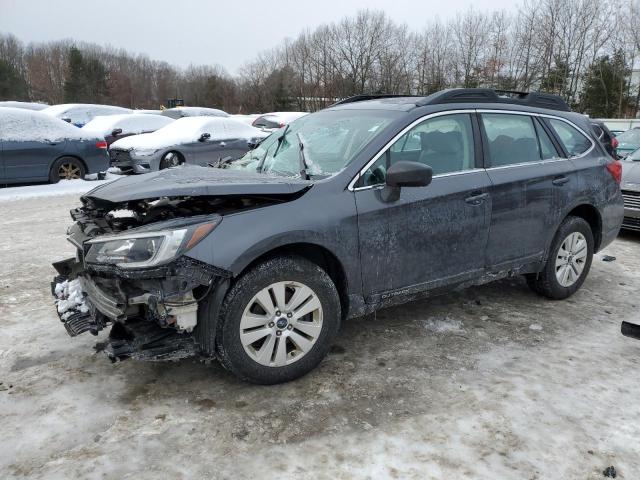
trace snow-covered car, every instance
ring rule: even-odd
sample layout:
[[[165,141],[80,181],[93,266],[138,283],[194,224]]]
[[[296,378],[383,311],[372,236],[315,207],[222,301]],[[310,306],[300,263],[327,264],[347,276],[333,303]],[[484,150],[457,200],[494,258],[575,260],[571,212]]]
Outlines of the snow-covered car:
[[[175,121],[174,119],[162,115],[146,114],[135,114],[127,114],[103,116],[94,117],[92,120],[82,127],[83,130],[94,133],[103,137],[109,146],[119,139],[134,135],[146,133],[151,133]]]
[[[260,114],[234,114],[230,117],[245,124],[251,126],[253,126],[253,122],[259,117],[262,115]]]
[[[307,112],[271,112],[259,116],[253,121],[252,126],[262,129],[262,130],[272,132],[287,125],[297,119],[308,114]]]
[[[0,107],[4,107],[17,108],[37,111],[42,110],[50,106],[47,104],[35,102],[10,101],[0,101]]]
[[[108,168],[109,161],[106,142],[101,136],[83,131],[61,120],[43,113],[26,109],[0,108],[0,184],[47,181],[54,183],[62,179],[79,179],[90,173],[97,173]]]
[[[200,107],[176,107],[168,109],[162,111],[162,115],[177,119],[185,117],[205,116],[222,117],[227,117],[230,115],[228,113],[222,110],[212,108]]]
[[[224,159],[233,159],[240,158],[269,134],[230,118],[218,117],[186,117],[178,120],[152,133],[128,137],[114,142],[109,149],[112,166],[119,167],[124,173],[145,173],[179,165],[185,163],[206,166]]]
[[[133,110],[126,108],[116,106],[92,104],[58,104],[43,109],[42,112],[60,119],[79,127],[83,126],[97,116],[115,115],[120,114],[133,113]]]

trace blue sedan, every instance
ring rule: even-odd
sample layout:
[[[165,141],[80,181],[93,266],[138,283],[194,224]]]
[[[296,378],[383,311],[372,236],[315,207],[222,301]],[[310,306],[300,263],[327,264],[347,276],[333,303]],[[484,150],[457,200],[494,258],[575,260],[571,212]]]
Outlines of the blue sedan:
[[[29,110],[2,107],[0,111],[0,184],[36,182],[47,182],[55,183],[62,179],[81,179],[87,174],[96,173],[108,169],[109,160],[105,139],[93,134],[89,134],[59,119],[43,113]]]

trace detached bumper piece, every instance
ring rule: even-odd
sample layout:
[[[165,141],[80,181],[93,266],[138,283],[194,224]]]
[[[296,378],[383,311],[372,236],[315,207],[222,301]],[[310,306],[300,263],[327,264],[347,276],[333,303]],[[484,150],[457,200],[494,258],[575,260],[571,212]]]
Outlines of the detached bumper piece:
[[[621,331],[622,335],[639,340],[640,340],[640,325],[634,324],[624,321],[623,321],[621,325]]]
[[[197,355],[199,351],[192,335],[180,334],[173,330],[160,328],[156,323],[142,320],[134,322],[128,322],[127,324],[115,323],[111,330],[108,340],[96,344],[96,350],[105,352],[112,362],[128,359],[151,361],[168,361],[189,358]]]

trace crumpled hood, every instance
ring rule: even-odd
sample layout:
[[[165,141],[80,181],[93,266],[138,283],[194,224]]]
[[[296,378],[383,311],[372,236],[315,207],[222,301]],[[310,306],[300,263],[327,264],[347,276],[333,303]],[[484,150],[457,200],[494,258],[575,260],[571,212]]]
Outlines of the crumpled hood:
[[[629,190],[640,191],[640,161],[621,161],[623,170],[622,176],[621,189],[625,190]]]
[[[87,199],[115,203],[164,197],[206,196],[253,195],[285,195],[299,193],[311,186],[312,182],[306,180],[289,177],[261,174],[254,172],[185,165],[181,167],[168,169],[141,175],[128,176],[106,184],[100,185],[83,196],[83,202]]]

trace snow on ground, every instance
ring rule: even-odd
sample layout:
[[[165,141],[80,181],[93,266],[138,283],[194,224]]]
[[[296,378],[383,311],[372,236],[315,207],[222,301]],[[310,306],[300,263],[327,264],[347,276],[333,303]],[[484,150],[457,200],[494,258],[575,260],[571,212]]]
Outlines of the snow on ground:
[[[54,273],[49,263],[74,254],[63,233],[69,223],[68,211],[79,203],[76,195],[49,197],[46,202],[30,198],[0,204],[4,229],[0,229],[0,399],[3,447],[0,451],[0,478],[55,479],[59,478],[108,479],[274,478],[353,479],[406,478],[411,479],[602,480],[604,468],[615,466],[619,479],[640,479],[640,342],[620,336],[620,321],[640,318],[640,235],[626,234],[594,258],[591,274],[580,291],[569,300],[553,302],[532,294],[521,279],[512,279],[378,312],[370,317],[346,322],[330,354],[314,372],[290,384],[267,387],[244,384],[223,370],[217,362],[140,363],[129,361],[113,364],[91,347],[107,333],[69,338],[57,317],[49,283]],[[605,253],[617,257],[613,263],[600,260]]]
[[[62,180],[55,184],[46,184],[28,185],[0,188],[0,202],[7,201],[23,200],[31,198],[55,196],[74,194],[79,196],[89,191],[99,185],[110,182],[122,177],[119,175],[111,173],[107,173],[105,180]]]

